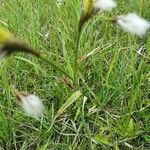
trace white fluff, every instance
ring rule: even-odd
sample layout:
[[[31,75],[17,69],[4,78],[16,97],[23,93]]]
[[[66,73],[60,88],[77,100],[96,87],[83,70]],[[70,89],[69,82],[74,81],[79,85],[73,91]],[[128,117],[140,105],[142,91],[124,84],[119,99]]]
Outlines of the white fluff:
[[[150,23],[144,19],[138,16],[136,16],[138,15],[134,13],[130,13],[127,15],[117,16],[116,19],[117,23],[124,31],[129,32],[132,34],[135,34],[139,36],[144,36],[142,35],[146,34],[147,31],[150,27]]]
[[[110,11],[117,6],[117,5],[114,0],[96,0],[94,3],[94,9],[102,11]]]
[[[57,5],[59,6],[63,4],[64,0],[57,0]]]
[[[24,96],[26,95],[20,95],[21,100],[22,102],[21,104],[26,114],[37,119],[43,116],[43,109],[44,107],[40,99],[36,96],[32,94],[28,95]]]

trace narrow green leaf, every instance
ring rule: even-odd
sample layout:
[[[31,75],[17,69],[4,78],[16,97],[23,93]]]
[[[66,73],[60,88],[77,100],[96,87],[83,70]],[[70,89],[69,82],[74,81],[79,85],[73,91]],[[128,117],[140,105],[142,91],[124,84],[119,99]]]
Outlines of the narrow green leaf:
[[[119,147],[117,143],[116,143],[113,148],[113,150],[119,150]]]
[[[147,51],[150,55],[150,37],[147,38],[146,47]]]
[[[129,133],[132,133],[133,131],[134,125],[132,117],[129,122],[128,129]]]
[[[150,109],[148,108],[146,109],[145,109],[140,112],[139,111],[139,115],[141,118],[150,119]]]
[[[145,135],[144,138],[146,142],[150,143],[150,135]]]
[[[71,96],[71,97],[68,98],[68,99],[58,111],[55,118],[56,118],[61,114],[73,103],[83,94],[79,91],[74,92]]]
[[[98,135],[94,137],[93,136],[93,141],[97,143],[102,144],[110,145],[109,140],[108,142],[108,137],[107,137],[103,135],[104,136]]]
[[[43,69],[38,65],[32,61],[28,59],[22,57],[16,56],[15,57],[16,59],[21,60],[33,66],[34,66],[34,68],[39,70],[39,71],[43,72]]]

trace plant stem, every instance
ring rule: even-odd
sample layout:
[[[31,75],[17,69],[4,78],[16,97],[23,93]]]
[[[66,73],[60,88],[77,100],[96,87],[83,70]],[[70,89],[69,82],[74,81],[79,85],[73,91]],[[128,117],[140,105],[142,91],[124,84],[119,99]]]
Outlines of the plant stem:
[[[75,83],[73,84],[77,84],[74,79],[74,78],[69,75],[66,71],[63,71],[65,70],[61,68],[51,61],[44,56],[40,54],[38,55],[36,55],[36,56],[49,64],[54,68],[56,69],[65,75]]]
[[[85,22],[84,23],[85,19],[83,22],[80,20],[82,22],[79,22],[78,33],[77,34],[77,38],[76,47],[74,55],[75,55],[74,66],[74,79],[77,83],[77,78],[78,68],[78,64],[77,59],[78,61],[78,56],[80,41],[80,37],[82,32],[82,28]],[[102,21],[112,21],[112,18],[103,16],[99,17]]]
[[[113,19],[114,18],[104,16],[101,16],[97,17],[99,20],[104,21],[112,21]]]
[[[81,32],[78,32],[77,36],[77,40],[75,52],[74,66],[74,79],[77,83],[77,79],[78,65],[78,61],[77,63],[78,57],[79,47],[80,41],[80,37],[81,33],[80,35]]]

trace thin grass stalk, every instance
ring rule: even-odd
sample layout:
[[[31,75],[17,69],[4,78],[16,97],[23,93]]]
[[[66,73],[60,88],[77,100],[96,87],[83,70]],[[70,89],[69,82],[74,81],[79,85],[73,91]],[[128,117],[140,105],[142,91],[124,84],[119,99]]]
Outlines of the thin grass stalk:
[[[74,79],[77,83],[77,79],[78,67],[78,55],[79,51],[80,39],[81,32],[78,32],[77,37],[76,47],[74,55],[75,55],[74,64]]]

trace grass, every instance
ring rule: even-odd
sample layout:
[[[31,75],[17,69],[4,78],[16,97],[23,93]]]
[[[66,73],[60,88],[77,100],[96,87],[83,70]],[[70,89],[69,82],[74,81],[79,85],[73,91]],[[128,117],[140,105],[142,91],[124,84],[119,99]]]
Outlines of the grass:
[[[145,150],[150,149],[150,73],[149,75],[150,68],[149,63],[140,55],[135,52],[139,47],[139,38],[123,32],[118,28],[108,22],[101,22],[99,14],[85,25],[80,39],[79,52],[79,58],[80,60],[96,49],[95,53],[79,63],[79,72],[77,76],[79,87],[71,86],[70,80],[66,79],[63,74],[44,62],[30,55],[21,53],[17,53],[0,63],[0,149],[4,150],[17,149],[21,150],[32,149],[42,150],[53,149],[66,149],[70,150],[83,149],[97,150],[102,149],[126,150],[130,149]],[[50,60],[63,68],[73,77],[74,75],[74,51],[76,47],[78,19],[79,19],[81,2],[78,0],[66,0],[59,8],[54,0],[45,1],[41,0],[6,0],[1,0],[0,4],[0,24],[8,29],[18,37],[28,42]],[[37,95],[42,99],[45,106],[45,120],[39,121],[31,118],[25,115],[21,109],[15,102],[15,98],[10,89],[10,84],[19,90],[28,91]],[[129,12],[136,12],[150,21],[150,0],[117,0],[118,8],[111,13],[106,13],[106,16],[112,16]],[[60,108],[66,101],[76,90],[82,91],[82,96],[59,116],[55,120],[54,124],[52,124],[56,114]],[[145,37],[140,39],[146,47],[145,57],[149,57],[150,43],[150,39]]]

